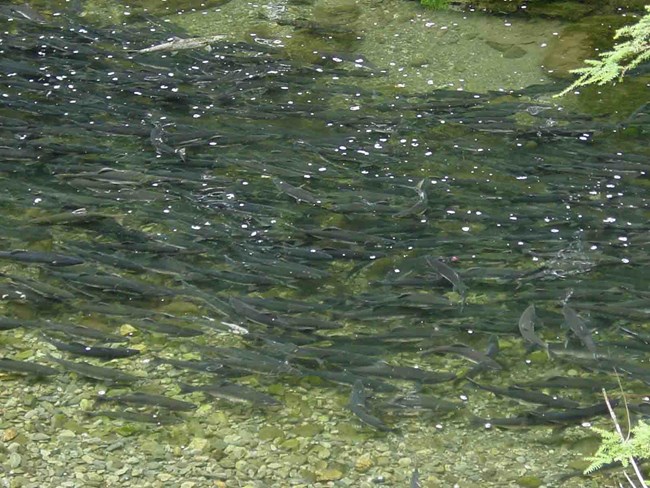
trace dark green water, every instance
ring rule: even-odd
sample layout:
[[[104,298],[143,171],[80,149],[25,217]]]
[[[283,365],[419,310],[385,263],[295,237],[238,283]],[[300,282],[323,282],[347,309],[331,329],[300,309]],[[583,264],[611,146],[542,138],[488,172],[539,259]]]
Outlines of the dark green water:
[[[469,372],[477,383],[505,388],[559,376],[594,380],[594,389],[526,387],[587,406],[603,403],[598,387],[616,384],[615,366],[631,402],[643,408],[649,377],[647,342],[624,331],[647,335],[650,306],[648,287],[648,100],[627,101],[639,110],[596,117],[576,112],[549,96],[561,89],[551,83],[509,90],[493,79],[482,92],[395,87],[394,74],[382,65],[337,57],[316,63],[272,43],[215,41],[211,50],[135,53],[183,32],[139,11],[115,29],[74,11],[37,22],[8,11],[3,14],[0,50],[0,300],[2,357],[57,367],[58,373],[44,379],[8,372],[1,377],[2,479],[6,486],[223,486],[407,486],[415,466],[425,486],[593,486],[612,483],[601,478],[564,478],[582,469],[599,441],[584,421],[610,428],[607,414],[516,429],[485,428],[487,418],[540,418],[539,406],[492,394],[463,379]],[[190,413],[156,405],[96,403],[96,397],[132,393],[160,394],[196,404]],[[497,365],[476,371],[473,363],[457,355],[421,354],[423,350],[460,343],[482,352],[498,341]],[[137,376],[120,384],[71,372],[51,357],[91,364]],[[556,353],[528,349],[517,326],[523,311],[534,303],[540,320],[535,331]],[[563,305],[567,301],[591,329],[598,359],[564,326]],[[347,407],[354,381],[362,381],[369,397],[364,408],[382,422],[367,426]],[[200,386],[225,381],[235,384],[235,401],[220,383],[221,398],[183,391],[181,384]],[[441,400],[430,408],[411,408],[403,397],[414,390]],[[141,353],[109,361],[83,355],[119,353],[94,347],[132,348]],[[202,371],[166,364],[160,360],[203,361]],[[60,351],[77,343],[82,351]]]

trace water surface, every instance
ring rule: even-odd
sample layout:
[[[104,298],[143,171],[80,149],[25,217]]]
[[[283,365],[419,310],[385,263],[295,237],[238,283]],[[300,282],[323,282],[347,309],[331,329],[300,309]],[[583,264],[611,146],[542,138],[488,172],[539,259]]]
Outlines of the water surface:
[[[620,329],[645,334],[648,318],[647,112],[642,107],[622,121],[576,113],[549,96],[557,90],[539,66],[543,42],[558,27],[453,13],[427,13],[413,5],[347,6],[350,15],[324,26],[296,22],[323,18],[329,6],[229,3],[190,14],[113,10],[119,29],[80,10],[30,20],[11,12],[3,13],[0,91],[1,264],[0,275],[3,357],[54,366],[60,373],[42,380],[9,372],[3,376],[4,479],[11,486],[88,486],[139,482],[231,486],[406,486],[416,466],[424,486],[516,486],[529,480],[553,486],[603,486],[604,480],[574,478],[598,440],[581,421],[516,429],[487,428],[485,419],[524,415],[539,406],[489,394],[463,378],[501,388],[556,376],[615,382],[611,366],[618,366],[631,401],[641,403],[647,382],[646,345]],[[461,343],[480,352],[499,342],[498,367],[474,371],[475,364],[458,355],[421,354],[422,350]],[[156,405],[96,403],[96,397],[125,395],[132,391],[164,395],[196,404],[190,413]],[[270,396],[278,402],[229,398],[187,392],[186,384],[203,386],[226,381]],[[137,53],[172,37],[225,34],[211,49]],[[84,362],[137,376],[137,381],[112,382],[69,371],[50,357]],[[527,349],[517,326],[522,312],[534,302],[540,320],[535,331],[556,353]],[[563,304],[574,308],[593,333],[600,361],[564,325]],[[389,431],[366,425],[346,406],[357,379],[370,395],[365,406]],[[59,350],[72,345],[138,349],[140,354],[108,361]],[[598,390],[533,388],[588,406],[603,402]],[[453,403],[431,409],[394,406],[419,392]],[[267,30],[252,38],[251,18]],[[583,419],[608,428],[608,417]],[[413,47],[439,41],[436,51]],[[200,17],[217,27],[201,31]],[[247,12],[234,27],[232,17]]]

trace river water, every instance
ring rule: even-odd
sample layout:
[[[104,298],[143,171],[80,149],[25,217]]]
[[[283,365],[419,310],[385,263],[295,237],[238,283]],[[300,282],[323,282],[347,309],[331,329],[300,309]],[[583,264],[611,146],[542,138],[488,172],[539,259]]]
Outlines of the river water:
[[[5,486],[279,486],[412,486],[415,468],[422,486],[607,486],[622,476],[616,470],[580,477],[600,440],[589,426],[612,428],[600,388],[617,400],[619,379],[635,418],[647,411],[649,290],[648,286],[648,99],[628,98],[625,111],[606,110],[607,92],[597,100],[599,116],[579,111],[574,99],[554,99],[561,86],[551,81],[544,61],[547,49],[564,27],[558,22],[499,18],[473,13],[427,11],[411,3],[301,2],[232,2],[143,2],[127,8],[112,3],[36,2],[40,12],[3,7],[0,55],[0,340],[2,363],[0,478]],[[207,48],[142,50],[174,40],[218,35]],[[537,348],[521,336],[531,329],[524,312],[535,304]],[[536,403],[512,398],[522,392],[549,395]],[[56,369],[36,374],[24,370],[35,363]],[[539,405],[550,399],[566,401],[564,407]],[[538,383],[558,377],[559,386]]]

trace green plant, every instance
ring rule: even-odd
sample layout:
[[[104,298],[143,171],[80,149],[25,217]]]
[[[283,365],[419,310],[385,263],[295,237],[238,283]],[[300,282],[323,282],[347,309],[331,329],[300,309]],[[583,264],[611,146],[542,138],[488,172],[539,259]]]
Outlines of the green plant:
[[[623,77],[628,71],[650,60],[650,5],[646,5],[647,13],[635,24],[627,26],[617,30],[614,39],[629,38],[629,40],[615,44],[612,50],[600,54],[601,60],[585,60],[585,67],[570,71],[581,76],[576,81],[556,96],[561,96],[579,87],[594,84],[602,85]]]
[[[429,8],[438,10],[447,8],[450,0],[420,0],[420,3],[424,6]]]
[[[632,429],[626,438],[621,438],[618,432],[613,432],[598,428],[593,428],[602,438],[602,442],[596,454],[588,459],[592,462],[585,471],[585,475],[600,468],[604,465],[614,462],[619,462],[625,467],[629,466],[631,457],[637,459],[643,459],[650,458],[650,424],[643,422],[639,422],[639,424]]]
[[[603,394],[616,430],[612,432],[602,429],[593,427],[592,429],[602,437],[602,442],[596,453],[588,459],[592,462],[583,473],[587,474],[591,473],[610,463],[620,462],[625,469],[631,464],[641,487],[648,488],[646,483],[637,464],[635,459],[645,459],[650,458],[650,424],[640,421],[633,429],[628,425],[628,435],[624,435],[604,389]],[[629,474],[624,473],[631,487],[636,486]],[[626,410],[629,423],[629,412],[626,405]]]

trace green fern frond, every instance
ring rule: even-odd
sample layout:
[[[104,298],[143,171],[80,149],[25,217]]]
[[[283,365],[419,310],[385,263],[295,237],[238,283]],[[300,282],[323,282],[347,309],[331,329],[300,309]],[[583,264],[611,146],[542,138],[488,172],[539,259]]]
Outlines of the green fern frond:
[[[600,60],[585,60],[585,66],[571,71],[572,73],[580,75],[576,81],[556,96],[561,96],[579,87],[592,84],[603,85],[621,78],[629,71],[645,62],[650,60],[650,5],[646,6],[647,13],[635,24],[617,30],[614,39],[629,38],[631,39],[614,45],[613,50],[600,54]]]
[[[592,429],[601,436],[602,440],[600,447],[594,455],[587,459],[592,462],[583,473],[589,474],[601,468],[605,465],[615,462],[620,462],[623,467],[628,467],[630,458],[641,459],[650,458],[650,425],[641,421],[639,424],[632,429],[627,439],[621,439],[617,432],[611,432],[603,429],[595,428]]]

